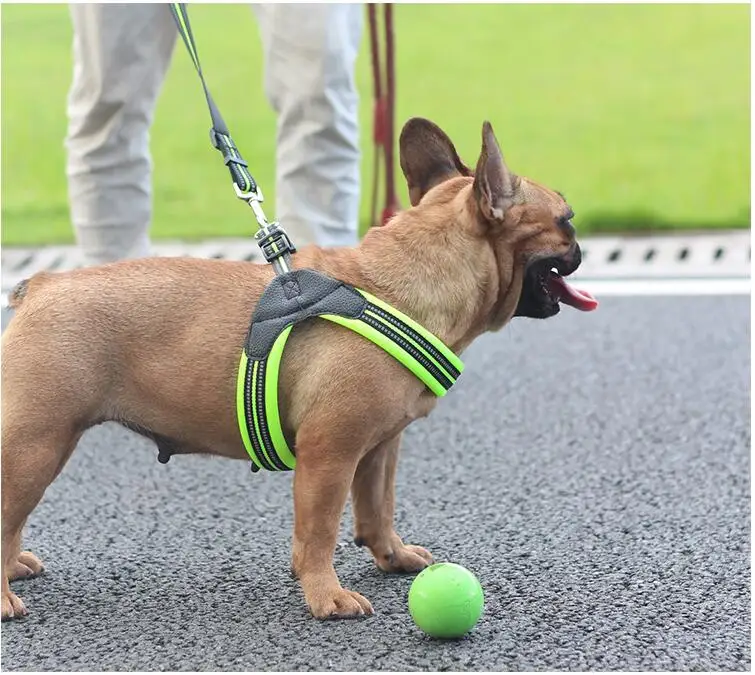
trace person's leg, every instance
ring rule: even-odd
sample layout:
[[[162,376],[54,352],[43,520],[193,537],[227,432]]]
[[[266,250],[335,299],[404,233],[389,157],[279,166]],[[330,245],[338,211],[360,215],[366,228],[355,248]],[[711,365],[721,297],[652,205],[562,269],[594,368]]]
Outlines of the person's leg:
[[[78,243],[82,250],[86,264],[99,264],[120,259],[150,255],[149,228],[152,204],[149,131],[158,94],[169,64],[177,32],[167,4],[72,4],[70,8],[74,33],[74,73],[68,97],[67,170],[71,216]]]
[[[276,218],[289,233],[297,247],[313,242],[323,246],[348,246],[357,244],[360,189],[360,162],[357,94],[354,75],[355,63],[362,34],[364,6],[360,4],[255,4],[254,8],[259,24],[265,59],[265,92],[278,115],[277,132]]]

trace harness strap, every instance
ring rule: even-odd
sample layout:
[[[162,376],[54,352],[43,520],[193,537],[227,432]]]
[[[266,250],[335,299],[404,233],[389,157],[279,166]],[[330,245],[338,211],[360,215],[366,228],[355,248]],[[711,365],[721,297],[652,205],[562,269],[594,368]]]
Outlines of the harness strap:
[[[459,357],[429,331],[398,310],[361,289],[353,289],[367,300],[362,314],[357,320],[329,314],[322,317],[359,333],[393,356],[406,367],[438,397],[444,396],[460,375],[464,367]]]
[[[361,335],[389,354],[410,371],[436,396],[443,397],[463,371],[463,364],[459,357],[434,335],[403,313],[368,293],[315,271],[306,269],[295,271],[273,280],[262,295],[255,311],[240,362],[237,380],[237,417],[243,442],[252,462],[252,470],[286,471],[294,469],[296,464],[295,453],[287,444],[282,427],[278,402],[278,377],[284,348],[293,326],[304,319],[318,317],[340,325]],[[296,285],[303,290],[301,295],[291,295],[287,290]]]

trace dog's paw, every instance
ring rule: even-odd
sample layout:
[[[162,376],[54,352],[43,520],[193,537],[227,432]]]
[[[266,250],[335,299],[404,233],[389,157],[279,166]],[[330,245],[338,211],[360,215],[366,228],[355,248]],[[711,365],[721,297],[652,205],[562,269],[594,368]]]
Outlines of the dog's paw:
[[[27,615],[28,611],[23,602],[17,595],[9,591],[4,591],[2,594],[2,621],[17,618],[21,618]]]
[[[9,564],[8,570],[8,580],[11,581],[36,577],[44,571],[44,566],[41,560],[29,551],[19,553],[17,560]]]
[[[433,555],[426,549],[419,546],[400,543],[394,546],[389,553],[376,558],[377,565],[382,570],[389,573],[416,573],[421,571],[429,565],[433,563]]]
[[[373,614],[372,604],[360,594],[343,588],[339,588],[333,591],[314,590],[311,594],[307,594],[307,602],[313,617],[325,620],[331,619],[354,618]]]

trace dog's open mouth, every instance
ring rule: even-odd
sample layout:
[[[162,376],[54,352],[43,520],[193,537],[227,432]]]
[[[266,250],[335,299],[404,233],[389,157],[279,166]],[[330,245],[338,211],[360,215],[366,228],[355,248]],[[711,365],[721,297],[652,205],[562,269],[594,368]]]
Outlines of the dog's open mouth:
[[[566,282],[566,280],[555,269],[551,269],[548,273],[539,275],[538,278],[543,294],[547,296],[552,300],[556,302],[562,302],[575,308],[581,311],[590,311],[595,310],[598,304],[594,297],[587,291],[576,289]]]
[[[516,312],[516,316],[525,316],[533,318],[546,318],[554,315],[560,311],[560,302],[582,311],[591,311],[597,308],[598,302],[589,292],[574,288],[566,281],[566,277],[577,269],[581,261],[581,254],[578,246],[570,259],[558,258],[547,258],[532,263],[526,272],[520,299]]]

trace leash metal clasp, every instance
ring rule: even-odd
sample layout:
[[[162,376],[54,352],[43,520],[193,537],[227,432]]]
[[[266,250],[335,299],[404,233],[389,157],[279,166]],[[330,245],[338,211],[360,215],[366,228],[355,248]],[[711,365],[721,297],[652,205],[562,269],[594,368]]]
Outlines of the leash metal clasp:
[[[251,208],[261,229],[268,227],[269,223],[260,204],[264,201],[264,197],[262,193],[261,188],[257,185],[255,190],[243,192],[234,181],[233,187],[237,197],[243,201],[247,202]]]
[[[277,274],[283,274],[290,271],[290,254],[296,253],[296,248],[285,231],[278,222],[268,222],[261,205],[264,197],[258,185],[255,191],[244,192],[234,183],[234,189],[238,198],[248,203],[254,214],[260,228],[254,236],[257,243],[261,249],[265,260],[273,265]]]

